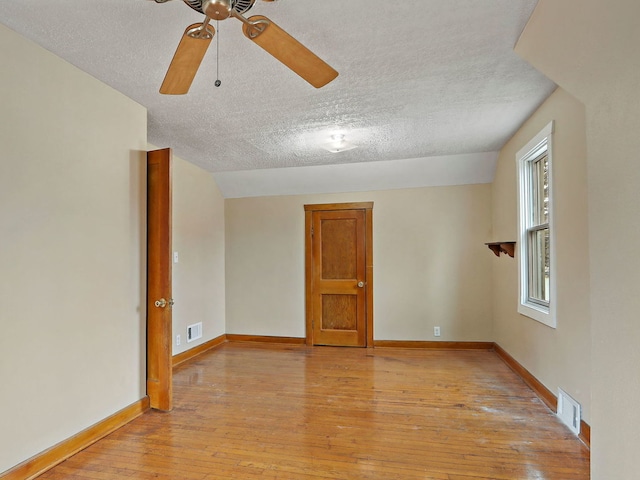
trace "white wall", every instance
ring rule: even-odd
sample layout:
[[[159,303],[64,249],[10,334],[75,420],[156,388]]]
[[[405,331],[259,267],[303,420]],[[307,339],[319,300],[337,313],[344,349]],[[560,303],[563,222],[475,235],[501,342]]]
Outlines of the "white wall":
[[[516,49],[524,58],[583,102],[586,107],[589,241],[592,336],[592,427],[591,476],[594,480],[629,479],[638,477],[637,454],[640,449],[638,430],[640,423],[640,377],[637,372],[640,361],[640,249],[640,216],[640,171],[637,160],[640,149],[640,58],[638,54],[640,3],[635,0],[612,0],[605,2],[594,0],[541,0]]]
[[[146,109],[0,25],[0,146],[0,366],[0,473],[142,398],[145,394],[145,255]]]
[[[305,337],[304,276],[304,204],[373,201],[374,299],[374,339],[379,340],[433,340],[433,326],[442,326],[441,340],[472,341],[491,341],[491,267],[494,256],[484,244],[491,236],[490,185],[475,185],[408,189],[346,194],[283,196],[226,200],[227,333]]]
[[[211,174],[177,156],[173,156],[173,251],[178,253],[178,263],[173,263],[173,297],[176,303],[173,308],[173,355],[177,354],[206,342],[225,333],[225,246],[224,201]],[[203,323],[203,338],[187,343],[187,326],[199,322]],[[176,337],[181,334],[181,346],[176,345]]]
[[[516,153],[551,121],[556,122],[553,140],[553,205],[556,261],[554,274],[557,282],[556,312],[557,328],[551,328],[518,313],[518,258],[495,261],[494,266],[494,340],[557,396],[560,387],[582,404],[584,420],[589,422],[591,398],[590,379],[591,342],[587,200],[586,139],[584,105],[559,88],[528,120],[500,152],[492,194],[493,230],[494,240],[517,240],[518,234]]]

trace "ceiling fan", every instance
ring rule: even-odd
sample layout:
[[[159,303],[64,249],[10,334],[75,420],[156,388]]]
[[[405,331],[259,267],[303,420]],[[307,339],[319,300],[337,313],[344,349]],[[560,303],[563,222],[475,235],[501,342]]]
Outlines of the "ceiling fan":
[[[316,88],[320,88],[332,81],[338,76],[338,72],[264,15],[257,15],[247,18],[243,15],[254,5],[255,0],[182,0],[190,7],[205,16],[204,22],[191,24],[185,31],[172,60],[160,89],[160,94],[178,95],[187,93],[215,33],[214,27],[210,24],[210,20],[224,20],[232,16],[241,21],[244,35]],[[158,3],[163,3],[168,0],[154,0]]]

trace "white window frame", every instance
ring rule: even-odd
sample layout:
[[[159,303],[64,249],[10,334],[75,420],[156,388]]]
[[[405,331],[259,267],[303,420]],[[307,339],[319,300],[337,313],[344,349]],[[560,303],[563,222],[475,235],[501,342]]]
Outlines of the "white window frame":
[[[556,328],[556,287],[557,273],[555,257],[555,238],[553,190],[554,186],[552,176],[553,141],[554,123],[553,121],[547,125],[516,154],[518,185],[518,270],[519,286],[518,313],[538,321],[552,328]],[[539,157],[546,147],[548,161],[549,205],[548,213],[550,262],[549,306],[529,300],[529,260],[530,256],[527,232],[530,222],[526,219],[531,218],[531,197],[529,175],[529,166],[533,160]]]

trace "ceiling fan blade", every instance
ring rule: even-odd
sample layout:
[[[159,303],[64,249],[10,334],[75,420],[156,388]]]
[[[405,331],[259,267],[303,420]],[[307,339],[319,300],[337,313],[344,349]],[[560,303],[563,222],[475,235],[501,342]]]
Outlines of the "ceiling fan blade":
[[[187,27],[175,53],[160,89],[161,94],[175,95],[186,94],[189,90],[204,56],[208,48],[215,33],[213,26],[207,24],[197,23]]]
[[[316,88],[321,88],[333,80],[338,76],[338,72],[326,63],[298,41],[281,28],[266,17],[257,15],[243,21],[243,31],[245,36],[261,47]]]

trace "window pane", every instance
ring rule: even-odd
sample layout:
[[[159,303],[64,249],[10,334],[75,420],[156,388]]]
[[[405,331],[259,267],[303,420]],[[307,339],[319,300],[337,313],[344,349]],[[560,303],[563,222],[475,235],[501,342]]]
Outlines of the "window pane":
[[[532,210],[532,225],[548,224],[549,198],[549,178],[548,171],[549,169],[548,156],[545,154],[532,162],[531,168]]]
[[[529,284],[528,292],[529,300],[536,303],[545,304],[549,304],[550,270],[550,245],[549,228],[534,230],[528,232],[529,262]]]
[[[518,234],[520,245],[518,258],[519,292],[518,312],[551,327],[556,328],[555,293],[556,273],[551,271],[551,237],[552,219],[551,204],[552,158],[553,122],[551,122],[524,146],[516,155],[519,187],[518,192],[518,221],[519,225]]]

